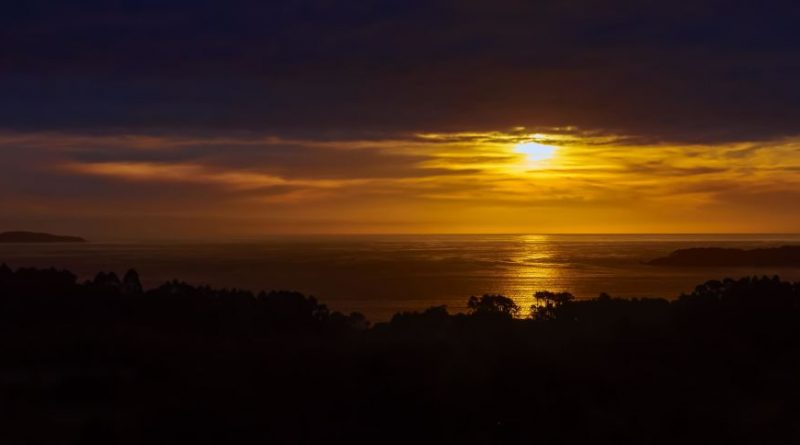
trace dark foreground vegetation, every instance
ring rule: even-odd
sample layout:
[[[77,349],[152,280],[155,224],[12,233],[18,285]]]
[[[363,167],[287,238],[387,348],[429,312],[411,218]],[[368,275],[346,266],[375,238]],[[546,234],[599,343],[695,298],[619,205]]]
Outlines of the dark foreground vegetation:
[[[0,278],[0,444],[347,443],[592,443],[672,444],[800,443],[800,285],[769,278],[710,281],[674,301],[656,299],[626,300],[605,296],[577,302],[568,294],[540,292],[530,313],[503,296],[470,298],[468,314],[449,314],[444,306],[395,316],[391,321],[370,327],[362,315],[333,313],[313,299],[291,292],[259,293],[196,287],[174,281],[144,293],[135,271],[122,277],[101,273],[91,282],[77,284],[75,276],[65,271],[25,269],[13,271],[3,265]]]

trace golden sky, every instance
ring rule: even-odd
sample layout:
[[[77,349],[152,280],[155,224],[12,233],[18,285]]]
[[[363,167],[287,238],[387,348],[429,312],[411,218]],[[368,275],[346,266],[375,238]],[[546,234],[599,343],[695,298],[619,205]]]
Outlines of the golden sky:
[[[800,196],[800,140],[788,139],[703,145],[652,143],[632,135],[601,134],[572,127],[527,129],[521,127],[490,132],[419,133],[385,139],[324,139],[310,140],[246,136],[207,137],[126,135],[82,135],[51,133],[6,133],[0,139],[3,168],[1,205],[9,211],[0,220],[5,227],[75,232],[87,236],[134,237],[256,236],[280,233],[621,233],[722,232],[795,232],[800,211],[794,204]]]
[[[96,237],[168,237],[257,236],[279,233],[384,233],[797,232],[800,96],[799,2],[646,1],[540,0],[349,2],[105,2],[86,0],[81,8],[24,2],[3,11],[3,49],[0,66],[0,230],[33,229]]]

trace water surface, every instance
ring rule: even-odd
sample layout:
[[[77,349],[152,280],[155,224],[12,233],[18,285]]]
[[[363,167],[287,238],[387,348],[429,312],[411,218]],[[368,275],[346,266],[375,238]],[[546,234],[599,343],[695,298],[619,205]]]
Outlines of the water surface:
[[[217,242],[130,242],[67,244],[0,244],[0,260],[14,267],[29,266],[69,268],[85,280],[101,270],[123,273],[129,267],[137,268],[147,288],[175,278],[197,284],[250,289],[291,289],[314,295],[334,309],[365,312],[372,320],[385,320],[397,311],[422,309],[434,305],[446,304],[452,311],[462,310],[469,295],[500,293],[513,297],[524,307],[531,305],[532,293],[538,290],[568,291],[580,298],[593,297],[602,292],[625,297],[661,297],[672,298],[706,280],[749,275],[777,274],[786,279],[800,280],[800,268],[701,268],[661,268],[642,264],[648,260],[665,255],[681,247],[733,247],[750,248],[800,244],[800,235],[449,235],[409,236],[338,236],[280,237],[257,241]]]

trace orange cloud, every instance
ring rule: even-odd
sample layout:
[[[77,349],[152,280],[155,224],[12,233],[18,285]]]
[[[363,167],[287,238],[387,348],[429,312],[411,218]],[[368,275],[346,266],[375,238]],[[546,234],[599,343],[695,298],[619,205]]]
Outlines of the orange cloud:
[[[3,202],[23,202],[12,198],[15,188],[45,209],[55,190],[86,215],[103,193],[95,186],[78,186],[87,181],[103,181],[116,190],[115,200],[158,218],[167,208],[172,213],[193,212],[199,225],[217,210],[243,221],[281,220],[281,227],[296,227],[305,231],[410,232],[525,232],[708,231],[729,230],[770,231],[791,229],[800,213],[779,203],[796,195],[800,189],[800,142],[793,139],[717,145],[645,144],[635,138],[580,131],[574,128],[525,130],[520,128],[507,132],[472,132],[412,135],[386,140],[295,140],[276,138],[203,138],[30,134],[0,135],[0,158],[18,150],[6,165]],[[556,148],[545,162],[531,162],[516,146],[531,141]],[[140,192],[155,187],[165,191],[181,188],[175,195]],[[253,223],[250,230],[270,231],[273,226]],[[19,184],[32,175],[39,179],[22,189]],[[29,195],[40,186],[39,196]]]

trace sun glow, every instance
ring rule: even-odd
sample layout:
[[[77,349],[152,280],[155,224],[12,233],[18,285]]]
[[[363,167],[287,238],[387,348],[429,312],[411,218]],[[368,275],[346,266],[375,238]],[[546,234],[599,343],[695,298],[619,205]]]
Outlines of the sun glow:
[[[539,162],[549,160],[555,155],[556,147],[542,144],[537,142],[526,142],[515,145],[515,151],[519,153],[525,154],[528,160],[534,162]]]

